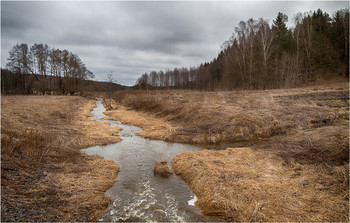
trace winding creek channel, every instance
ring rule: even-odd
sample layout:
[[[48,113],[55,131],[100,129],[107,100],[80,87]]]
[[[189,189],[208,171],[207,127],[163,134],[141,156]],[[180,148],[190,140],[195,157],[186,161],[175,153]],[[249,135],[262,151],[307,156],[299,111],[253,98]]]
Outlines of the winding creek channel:
[[[102,156],[106,159],[111,159],[120,165],[121,169],[115,184],[104,194],[108,197],[112,198],[113,201],[104,214],[100,215],[97,221],[110,222],[139,221],[156,222],[168,222],[172,221],[181,222],[193,222],[214,221],[218,220],[209,217],[203,216],[198,208],[194,206],[195,197],[184,181],[175,175],[165,178],[158,176],[154,176],[153,171],[156,160],[168,160],[170,165],[173,157],[183,151],[200,151],[201,149],[193,146],[175,143],[170,143],[162,141],[145,139],[136,134],[143,130],[136,126],[122,124],[118,121],[103,120],[105,109],[102,103],[102,99],[97,99],[96,106],[92,112],[96,121],[108,122],[112,127],[117,126],[122,128],[119,134],[123,141],[117,143],[104,146],[95,146],[82,150],[88,154]]]

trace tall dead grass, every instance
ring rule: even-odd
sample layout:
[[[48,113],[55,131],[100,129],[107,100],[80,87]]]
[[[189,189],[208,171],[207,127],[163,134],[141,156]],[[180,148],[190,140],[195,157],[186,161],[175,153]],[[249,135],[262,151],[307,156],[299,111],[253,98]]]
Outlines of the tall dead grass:
[[[344,120],[334,124],[336,125],[325,126],[303,130],[297,132],[284,137],[279,137],[256,144],[255,148],[262,148],[267,151],[272,151],[277,152],[278,155],[282,157],[288,162],[292,163],[297,162],[301,164],[320,165],[318,164],[338,165],[342,165],[349,162],[349,120]]]
[[[296,162],[287,164],[281,157],[265,151],[246,147],[242,148],[230,148],[220,151],[183,152],[175,157],[173,161],[173,168],[176,174],[180,176],[189,184],[191,189],[198,197],[196,204],[204,214],[219,216],[227,221],[250,222],[336,222],[349,222],[349,216],[348,209],[349,205],[348,186],[349,179],[348,174],[349,169],[347,163],[339,166],[325,165],[300,164]]]
[[[119,92],[114,96],[117,103],[133,110],[144,112],[155,117],[160,118],[172,126],[173,132],[168,132],[167,140],[186,143],[199,144],[215,144],[248,141],[284,134],[291,129],[303,128],[304,129],[314,125],[321,125],[328,124],[336,120],[344,118],[348,114],[346,109],[336,109],[326,106],[320,107],[316,103],[300,101],[295,100],[288,103],[274,96],[279,93],[276,91],[242,91],[220,92],[176,91],[143,91]]]
[[[97,144],[105,144],[109,142],[117,142],[120,138],[110,136],[114,132],[118,132],[118,130],[89,119],[91,109],[94,107],[94,100],[77,97],[51,96],[2,96],[1,101],[2,108],[1,113],[1,172],[2,176],[1,183],[1,221],[94,221],[99,214],[107,207],[109,201],[104,196],[104,192],[113,184],[120,167],[113,162],[96,156],[90,156],[80,153],[77,149]]]

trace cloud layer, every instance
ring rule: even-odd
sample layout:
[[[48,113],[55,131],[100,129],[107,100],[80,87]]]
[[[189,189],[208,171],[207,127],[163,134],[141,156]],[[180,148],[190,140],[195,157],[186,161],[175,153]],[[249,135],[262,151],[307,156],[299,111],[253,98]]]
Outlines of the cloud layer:
[[[203,62],[212,60],[218,53],[223,42],[228,39],[240,20],[264,18],[273,21],[279,11],[288,15],[291,22],[294,15],[298,12],[304,12],[320,8],[330,14],[339,9],[347,7],[348,2],[254,2],[250,1],[246,2],[7,2],[1,1],[1,66],[5,67],[8,52],[15,44],[24,43],[31,45],[35,43],[45,43],[54,48],[66,49],[79,55],[82,60],[95,75],[97,80],[105,80],[108,73],[112,71],[115,79],[121,84],[133,85],[141,73],[168,68],[196,66]]]

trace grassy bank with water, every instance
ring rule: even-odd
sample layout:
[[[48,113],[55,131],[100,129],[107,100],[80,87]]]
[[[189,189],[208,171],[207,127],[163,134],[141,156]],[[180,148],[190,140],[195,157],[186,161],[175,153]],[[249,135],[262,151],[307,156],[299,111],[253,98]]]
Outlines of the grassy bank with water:
[[[173,161],[173,170],[186,181],[198,197],[197,205],[201,208],[204,214],[221,216],[224,220],[237,221],[349,221],[349,191],[349,128],[349,91],[347,80],[339,80],[291,89],[256,91],[203,92],[193,91],[144,91],[118,92],[115,96],[116,103],[107,114],[126,123],[141,126],[143,130],[140,135],[146,137],[184,143],[199,144],[204,147],[224,150],[218,151],[184,152],[176,156]],[[243,148],[236,147],[243,144]]]
[[[89,156],[80,152],[79,149],[95,145],[107,144],[120,141],[120,137],[115,136],[120,129],[111,127],[106,123],[102,123],[89,119],[92,110],[96,105],[95,100],[81,97],[61,96],[2,96],[1,101],[1,221],[64,221],[68,222],[79,221],[95,221],[97,216],[107,207],[109,200],[104,197],[104,192],[112,186],[119,171],[119,166],[112,161],[107,161],[97,156]]]

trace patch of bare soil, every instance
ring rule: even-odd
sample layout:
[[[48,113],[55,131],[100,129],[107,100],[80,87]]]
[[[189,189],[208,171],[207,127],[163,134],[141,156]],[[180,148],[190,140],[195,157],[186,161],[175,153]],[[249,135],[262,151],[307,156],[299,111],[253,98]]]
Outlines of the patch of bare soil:
[[[95,100],[80,97],[58,96],[2,96],[1,101],[1,190],[1,221],[95,221],[97,216],[107,207],[109,200],[104,197],[104,192],[113,185],[119,171],[119,166],[98,156],[89,156],[78,151],[78,149],[94,145],[98,145],[121,141],[118,137],[114,136],[120,129],[110,127],[107,123],[102,123],[89,119],[91,110],[95,105]]]

